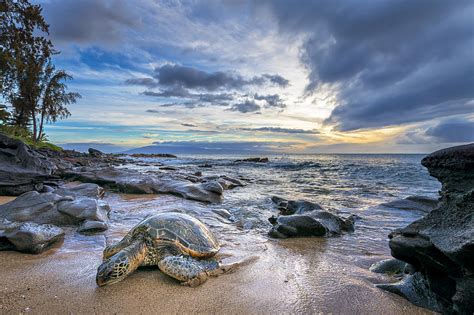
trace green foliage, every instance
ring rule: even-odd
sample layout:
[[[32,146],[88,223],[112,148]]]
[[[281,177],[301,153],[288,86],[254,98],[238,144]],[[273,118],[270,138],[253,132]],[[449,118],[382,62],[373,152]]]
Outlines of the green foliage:
[[[54,48],[52,43],[47,37],[49,33],[49,26],[43,18],[41,5],[32,5],[28,0],[0,0],[0,93],[6,101],[10,103],[13,109],[11,117],[15,125],[26,129],[32,126],[32,138],[34,142],[42,141],[44,122],[53,122],[68,117],[70,113],[66,106],[75,102],[81,96],[77,93],[68,93],[65,82],[73,78],[63,70],[56,70],[51,60],[52,56],[59,53]]]
[[[33,142],[32,132],[28,129],[14,125],[0,124],[0,133],[6,134],[8,136],[20,140],[26,144],[32,147],[39,148],[47,148],[56,151],[62,151],[62,148],[58,146],[51,143],[47,142],[47,138],[45,136],[39,141]]]

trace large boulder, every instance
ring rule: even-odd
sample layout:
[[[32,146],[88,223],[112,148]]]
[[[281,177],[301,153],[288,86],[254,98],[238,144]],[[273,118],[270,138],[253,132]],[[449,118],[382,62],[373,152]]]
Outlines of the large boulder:
[[[55,243],[63,239],[64,235],[64,231],[59,227],[49,224],[38,224],[30,222],[10,222],[4,219],[0,219],[0,250],[15,250],[28,253],[37,254],[42,252]]]
[[[269,236],[276,238],[298,237],[309,236],[329,236],[340,235],[344,232],[350,232],[354,230],[354,216],[345,219],[333,213],[324,210],[317,204],[302,200],[293,201],[273,196],[272,200],[277,206],[280,211],[280,215],[269,218],[269,221],[273,226],[269,232]]]
[[[105,201],[87,196],[77,194],[81,189],[74,188],[69,191],[64,186],[55,191],[42,193],[35,191],[28,192],[21,195],[14,200],[10,202],[0,206],[0,217],[13,222],[30,222],[38,224],[52,224],[60,226],[67,226],[72,225],[81,226],[80,232],[89,232],[108,229],[108,215],[110,208]],[[80,187],[85,192],[101,190],[94,184],[85,184]]]
[[[43,186],[43,182],[49,179],[57,167],[47,157],[20,141],[9,137],[0,133],[0,195],[10,195],[17,196],[25,192],[33,190],[41,190]]]
[[[414,222],[402,229],[392,232],[389,236],[390,240],[389,244],[393,256],[414,266],[418,273],[400,284],[388,285],[383,288],[404,296],[416,304],[439,312],[450,313],[472,314],[474,310],[474,144],[449,148],[435,152],[422,159],[422,165],[428,168],[429,173],[442,183],[440,206],[432,211],[423,218]]]

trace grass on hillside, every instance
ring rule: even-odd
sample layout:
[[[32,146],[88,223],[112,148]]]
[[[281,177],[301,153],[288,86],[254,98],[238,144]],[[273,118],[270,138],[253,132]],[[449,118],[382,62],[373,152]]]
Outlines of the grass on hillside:
[[[38,148],[45,148],[50,149],[54,151],[62,151],[63,149],[58,146],[48,142],[46,138],[44,140],[34,143],[32,139],[32,135],[31,131],[20,128],[16,126],[6,125],[0,125],[0,132],[5,134],[10,137],[14,138],[23,142],[31,147]]]

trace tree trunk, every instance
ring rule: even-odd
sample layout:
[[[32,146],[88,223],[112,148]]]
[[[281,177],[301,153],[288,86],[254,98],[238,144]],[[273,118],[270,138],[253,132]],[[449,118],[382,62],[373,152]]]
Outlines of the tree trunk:
[[[35,112],[33,109],[32,113],[33,129],[33,142],[36,143],[37,141],[37,124]]]
[[[43,128],[45,112],[44,106],[41,113],[40,124],[38,134],[37,141],[40,141],[42,137],[43,133]]]

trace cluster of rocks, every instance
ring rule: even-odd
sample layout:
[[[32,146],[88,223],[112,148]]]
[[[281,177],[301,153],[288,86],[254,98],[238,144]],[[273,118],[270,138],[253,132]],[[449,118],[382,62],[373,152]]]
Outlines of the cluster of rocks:
[[[80,232],[94,232],[103,231],[108,228],[108,215],[110,211],[109,205],[101,199],[104,191],[97,184],[80,184],[75,186],[65,186],[55,189],[46,185],[42,192],[32,191],[23,194],[12,201],[0,206],[0,243],[0,249],[15,249],[19,251],[34,253],[39,253],[62,238],[65,232],[58,226],[77,226]]]
[[[98,185],[125,193],[150,194],[173,194],[184,198],[206,202],[220,202],[225,190],[245,185],[241,181],[225,176],[203,176],[200,171],[192,175],[178,172],[176,168],[163,166],[160,170],[143,173],[136,170],[124,168],[124,164],[137,162],[128,156],[105,154],[95,149],[89,149],[88,154],[68,150],[56,151],[48,149],[36,149],[0,133],[0,195],[18,196],[15,200],[0,206],[0,249],[14,249],[25,252],[38,253],[64,237],[64,232],[60,227],[69,226],[77,226],[80,232],[93,232],[102,231],[108,228],[108,214],[110,209],[107,203],[101,199],[105,191]],[[132,157],[159,157],[172,158],[177,156],[167,154],[146,155],[136,154]],[[73,181],[79,181],[85,183],[73,186],[66,184]]]
[[[329,236],[340,235],[344,232],[350,232],[354,231],[354,222],[356,217],[353,215],[345,219],[331,212],[323,210],[320,205],[310,202],[302,200],[294,201],[272,196],[272,201],[277,207],[279,211],[279,215],[268,219],[273,226],[269,232],[270,236],[276,238],[301,237],[304,236]]]
[[[125,193],[142,194],[172,194],[180,196],[184,198],[205,202],[217,202],[221,201],[224,190],[242,186],[244,185],[241,181],[225,176],[206,177],[191,175],[185,175],[178,173],[164,173],[160,172],[146,173],[139,173],[134,170],[123,168],[106,167],[104,168],[91,168],[83,167],[81,168],[74,168],[65,173],[65,178],[72,180],[78,180],[84,182],[96,183],[110,189]]]
[[[472,314],[474,310],[474,143],[438,151],[429,155],[422,160],[422,165],[428,168],[430,175],[437,178],[442,184],[440,204],[424,217],[412,223],[405,228],[394,231],[389,235],[391,252],[393,257],[410,265],[411,272],[405,274],[400,282],[392,284],[380,285],[380,287],[403,296],[415,304],[438,312],[449,313]]]

